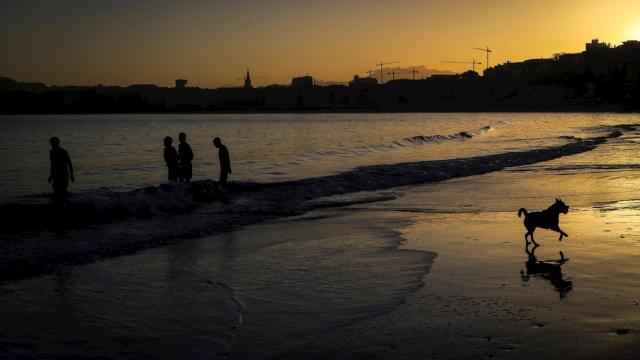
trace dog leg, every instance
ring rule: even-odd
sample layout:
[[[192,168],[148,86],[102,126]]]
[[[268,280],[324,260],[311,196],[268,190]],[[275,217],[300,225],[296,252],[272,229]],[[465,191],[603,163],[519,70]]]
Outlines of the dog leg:
[[[562,241],[562,238],[565,237],[569,237],[567,236],[569,235],[564,232],[560,230],[560,235],[561,233],[559,240],[560,241]]]
[[[557,226],[552,227],[551,230],[555,231],[560,233],[559,241],[562,241],[562,238],[565,236],[569,237],[568,236],[568,234],[567,234],[559,228],[559,226],[555,225]]]

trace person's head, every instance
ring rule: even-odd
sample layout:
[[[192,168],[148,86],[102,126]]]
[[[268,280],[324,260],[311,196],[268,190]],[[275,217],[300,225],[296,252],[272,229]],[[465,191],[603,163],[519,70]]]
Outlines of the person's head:
[[[215,137],[213,140],[213,143],[215,147],[219,148],[221,144],[222,144],[220,139],[219,137]]]
[[[183,132],[182,131],[179,135],[179,141],[182,143],[186,141],[186,134]]]
[[[58,137],[53,136],[53,137],[50,138],[50,143],[53,149],[54,148],[58,148],[60,145],[60,141]]]
[[[167,147],[172,145],[172,138],[170,136],[166,136],[164,139],[164,146]]]

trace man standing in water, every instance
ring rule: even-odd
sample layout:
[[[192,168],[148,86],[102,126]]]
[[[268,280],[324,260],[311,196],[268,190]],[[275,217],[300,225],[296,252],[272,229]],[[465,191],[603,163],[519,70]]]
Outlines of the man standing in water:
[[[192,166],[193,154],[192,150],[190,146],[186,141],[186,135],[183,131],[179,135],[179,142],[178,153],[179,163],[180,169],[179,180],[185,182],[190,182],[192,175]]]
[[[219,183],[221,186],[225,186],[227,181],[228,175],[232,173],[229,154],[228,150],[226,146],[222,144],[220,138],[216,137],[213,141],[214,146],[219,149],[220,173]]]
[[[179,169],[178,165],[178,155],[176,149],[172,145],[172,138],[168,136],[164,138],[164,158],[168,168],[168,178],[169,182],[178,180],[178,173]]]
[[[60,147],[60,139],[54,136],[50,138],[51,149],[50,152],[50,160],[51,164],[50,169],[50,174],[48,180],[52,185],[54,193],[54,197],[59,198],[63,198],[68,195],[67,190],[69,179],[73,182],[75,181],[72,164],[69,156],[66,150]]]

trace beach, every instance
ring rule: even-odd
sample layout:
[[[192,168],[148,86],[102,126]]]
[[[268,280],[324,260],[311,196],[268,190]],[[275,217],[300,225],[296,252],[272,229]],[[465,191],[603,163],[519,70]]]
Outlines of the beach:
[[[515,211],[506,211],[487,195],[470,192],[459,203],[468,203],[470,211],[412,213],[412,224],[400,231],[407,242],[401,248],[436,252],[437,256],[429,272],[423,278],[424,284],[402,304],[387,314],[369,319],[321,336],[286,354],[283,358],[352,359],[415,359],[422,358],[445,359],[471,358],[520,359],[574,359],[597,358],[632,359],[638,357],[638,312],[640,293],[637,288],[639,226],[637,201],[616,201],[572,208],[561,220],[561,228],[571,236],[558,243],[556,234],[546,231],[537,233],[537,239],[542,245],[534,251],[538,261],[555,262],[561,258],[560,251],[568,260],[561,267],[561,282],[546,273],[527,275],[529,255],[525,252],[524,229]],[[543,193],[530,192],[519,201],[535,203],[546,198]],[[473,186],[474,180],[466,179],[436,186],[443,190],[449,186]],[[489,201],[494,209],[478,211],[477,198]],[[430,189],[421,193],[422,201],[427,202],[434,190]],[[496,190],[504,190],[505,183],[495,183]],[[489,175],[491,183],[500,177]]]
[[[637,358],[638,350],[640,291],[636,288],[640,254],[638,144],[637,115],[610,115],[504,115],[471,114],[461,123],[419,132],[427,140],[416,146],[365,147],[364,159],[350,150],[319,156],[325,172],[317,176],[283,171],[281,184],[264,179],[238,181],[246,187],[231,196],[231,203],[195,204],[195,210],[128,217],[56,231],[47,230],[2,234],[4,257],[32,269],[1,284],[0,355],[7,358],[213,358],[248,359],[303,358],[307,359],[520,358]],[[525,247],[523,219],[518,217],[518,209],[524,207],[530,212],[546,209],[558,197],[571,207],[567,214],[560,214],[560,228],[570,235],[559,242],[557,233],[539,228],[535,234],[539,248]],[[413,118],[409,123],[428,126],[430,119]],[[368,139],[369,144],[393,144],[387,139]],[[304,167],[312,167],[316,159],[300,160]],[[169,191],[172,201],[185,198]],[[472,133],[489,125],[492,131]],[[466,130],[472,137],[454,136]],[[95,199],[87,189],[83,199]],[[548,125],[542,132],[539,120]]]

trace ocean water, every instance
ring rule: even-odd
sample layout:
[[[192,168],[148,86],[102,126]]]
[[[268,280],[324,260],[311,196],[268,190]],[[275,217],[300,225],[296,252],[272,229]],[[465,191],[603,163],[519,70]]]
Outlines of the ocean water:
[[[557,145],[569,141],[561,136],[589,137],[606,125],[639,122],[636,115],[600,114],[477,114],[262,114],[240,115],[217,114],[115,115],[48,115],[0,116],[0,127],[3,137],[0,147],[0,199],[5,201],[16,196],[40,194],[52,191],[47,183],[49,138],[57,135],[72,158],[77,181],[70,186],[71,193],[100,188],[123,191],[166,182],[166,169],[162,155],[164,136],[172,136],[176,147],[179,132],[185,132],[194,151],[194,180],[218,177],[217,151],[212,144],[212,138],[219,135],[230,150],[233,170],[231,180],[269,182],[299,179],[337,173],[360,166],[474,156]]]
[[[234,165],[234,181],[289,182],[264,195],[270,189],[238,195],[230,205],[210,204],[190,215],[161,215],[152,219],[133,218],[54,233],[48,231],[1,235],[0,262],[24,258],[23,264],[63,261],[40,276],[0,283],[0,358],[215,358],[260,359],[277,358],[308,345],[316,337],[391,312],[423,289],[429,290],[431,270],[441,296],[481,296],[491,298],[495,289],[509,283],[511,292],[500,293],[502,302],[517,301],[544,308],[546,320],[555,316],[548,309],[558,308],[577,324],[589,324],[614,315],[592,307],[613,292],[627,295],[611,310],[616,312],[636,295],[634,279],[612,282],[599,275],[598,266],[587,266],[600,258],[607,259],[605,270],[615,277],[632,275],[640,237],[636,223],[640,183],[638,156],[640,115],[630,114],[347,114],[279,115],[189,115],[4,117],[1,124],[11,141],[2,143],[2,159],[13,153],[25,166],[7,164],[1,180],[3,199],[46,192],[47,140],[52,133],[58,135],[76,163],[78,182],[70,189],[79,194],[104,186],[114,190],[132,190],[164,181],[161,138],[185,130],[196,155],[195,178],[207,178],[217,173],[212,137],[219,136],[229,145]],[[520,219],[514,214],[520,206],[533,210],[545,209],[558,196],[572,207],[567,222],[570,262],[563,269],[574,280],[573,289],[560,298],[550,282],[535,278],[524,284],[517,273],[523,263]],[[261,222],[213,235],[202,229],[208,226],[227,226],[238,218],[256,217],[299,202],[303,204],[300,213]],[[123,256],[105,258],[105,248],[118,247],[136,249],[135,242],[149,244],[148,249]],[[496,316],[507,329],[513,317],[513,308]],[[164,247],[164,236],[190,240]],[[550,243],[555,234],[541,232],[536,239]],[[84,256],[84,265],[64,265]],[[556,254],[540,249],[541,260]],[[639,327],[634,318],[621,326]],[[607,137],[594,143],[576,140]],[[525,315],[534,319],[542,310]],[[566,299],[580,306],[571,308]],[[452,322],[446,317],[434,322]],[[624,267],[610,265],[618,260]]]

